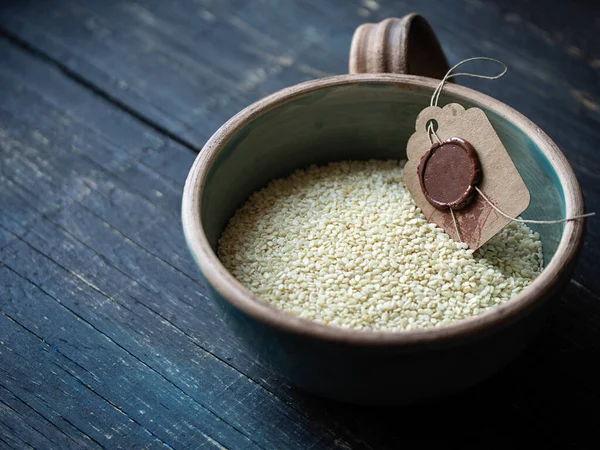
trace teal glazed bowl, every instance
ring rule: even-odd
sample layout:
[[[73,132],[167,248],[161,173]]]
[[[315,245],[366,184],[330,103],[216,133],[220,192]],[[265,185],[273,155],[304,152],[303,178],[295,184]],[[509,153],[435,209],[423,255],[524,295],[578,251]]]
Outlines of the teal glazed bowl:
[[[249,196],[272,180],[309,165],[349,159],[406,159],[406,143],[413,132],[417,115],[427,104],[439,81],[428,77],[380,73],[342,75],[303,83],[278,92],[251,105],[232,118],[213,135],[196,159],[185,185],[182,209],[185,237],[212,298],[222,312],[225,321],[256,356],[291,384],[321,396],[363,404],[404,404],[461,390],[489,376],[504,366],[522,350],[538,331],[545,312],[570,278],[583,240],[584,221],[534,226],[542,238],[546,269],[531,285],[506,304],[494,310],[445,327],[404,332],[371,332],[350,330],[314,323],[276,309],[251,293],[230,274],[216,257],[218,241],[228,221]],[[571,168],[559,149],[536,125],[506,105],[471,89],[452,84],[444,88],[442,103],[457,102],[466,108],[477,107],[485,111],[531,192],[531,202],[523,217],[533,219],[560,218],[584,213],[582,194]]]

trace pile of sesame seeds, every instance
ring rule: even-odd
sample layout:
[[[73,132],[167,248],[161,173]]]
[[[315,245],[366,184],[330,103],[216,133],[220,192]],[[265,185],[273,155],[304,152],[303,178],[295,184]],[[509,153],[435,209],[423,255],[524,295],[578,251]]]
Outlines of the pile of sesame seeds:
[[[428,223],[403,182],[403,161],[339,161],[298,171],[286,178],[274,180],[265,188],[253,194],[231,219],[220,239],[218,253],[223,264],[244,286],[261,299],[280,309],[313,321],[352,329],[401,331],[442,326],[482,313],[503,304],[530,284],[542,270],[543,258],[540,237],[524,224],[513,222],[475,253],[463,243],[455,242],[437,225]]]

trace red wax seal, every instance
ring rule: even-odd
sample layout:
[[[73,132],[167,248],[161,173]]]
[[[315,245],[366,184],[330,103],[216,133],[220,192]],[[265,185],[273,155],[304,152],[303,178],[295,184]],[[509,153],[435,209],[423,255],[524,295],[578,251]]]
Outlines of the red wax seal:
[[[479,159],[475,150],[470,143],[461,138],[453,138],[441,143],[435,143],[427,153],[422,157],[418,168],[418,172],[421,188],[428,201],[438,209],[461,209],[468,205],[476,192],[474,187],[481,179],[481,169]]]

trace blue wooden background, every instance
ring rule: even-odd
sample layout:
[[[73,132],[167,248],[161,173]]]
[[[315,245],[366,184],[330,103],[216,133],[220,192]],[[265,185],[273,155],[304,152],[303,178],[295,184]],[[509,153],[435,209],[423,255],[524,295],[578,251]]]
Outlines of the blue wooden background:
[[[263,96],[300,81],[347,72],[347,55],[353,30],[361,23],[419,11],[433,24],[451,63],[482,54],[506,61],[510,73],[500,81],[457,80],[504,101],[532,119],[558,143],[573,166],[585,192],[588,209],[600,212],[600,8],[597,1],[367,0],[5,0],[0,3],[0,448],[57,448],[397,449],[409,444],[475,445],[485,448],[516,446],[528,437],[544,444],[587,449],[585,441],[599,431],[600,271],[600,226],[590,219],[581,264],[540,337],[523,356],[494,378],[460,395],[412,407],[366,408],[321,400],[291,388],[249,356],[221,322],[209,301],[183,240],[179,215],[183,182],[195,156],[209,136],[232,114]]]

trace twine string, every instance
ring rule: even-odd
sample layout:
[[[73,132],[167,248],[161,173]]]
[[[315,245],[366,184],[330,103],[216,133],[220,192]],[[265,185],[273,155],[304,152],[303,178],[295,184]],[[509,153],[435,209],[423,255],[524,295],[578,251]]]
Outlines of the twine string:
[[[487,57],[472,57],[461,61],[450,68],[435,90],[430,101],[430,106],[437,106],[442,90],[447,80],[454,77],[463,76],[492,80],[499,79],[507,73],[508,69],[505,63],[496,59]],[[453,73],[456,69],[462,65],[475,60],[482,60],[495,62],[502,66],[502,71],[496,75],[484,75],[473,73],[465,72]]]
[[[450,211],[454,226],[460,243],[461,242],[463,241],[459,226],[455,216],[454,210],[451,208],[450,207]]]
[[[505,63],[496,59],[488,57],[472,57],[461,61],[450,68],[433,92],[430,102],[430,106],[437,106],[444,86],[448,79],[460,76],[492,80],[499,79],[507,73],[508,69]],[[476,192],[500,215],[512,221],[523,223],[542,224],[556,224],[584,218],[594,216],[595,212],[577,215],[555,220],[529,220],[513,217],[505,213],[501,210],[475,185]],[[502,71],[496,75],[483,75],[474,73],[464,72],[453,73],[457,68],[466,63],[478,60],[492,61],[502,66]],[[439,144],[443,143],[433,126],[433,120],[430,120],[427,125],[428,135],[432,145],[434,136]],[[462,237],[459,225],[454,210],[450,208],[452,219],[459,241],[462,242]]]
[[[495,205],[492,202],[476,185],[475,187],[476,191],[480,194],[485,201],[498,213],[504,217],[516,222],[524,223],[545,224],[552,224],[561,223],[577,219],[589,217],[593,216],[597,213],[594,212],[578,215],[572,216],[566,218],[554,220],[536,220],[528,219],[528,220],[512,217],[508,215],[502,211]]]

